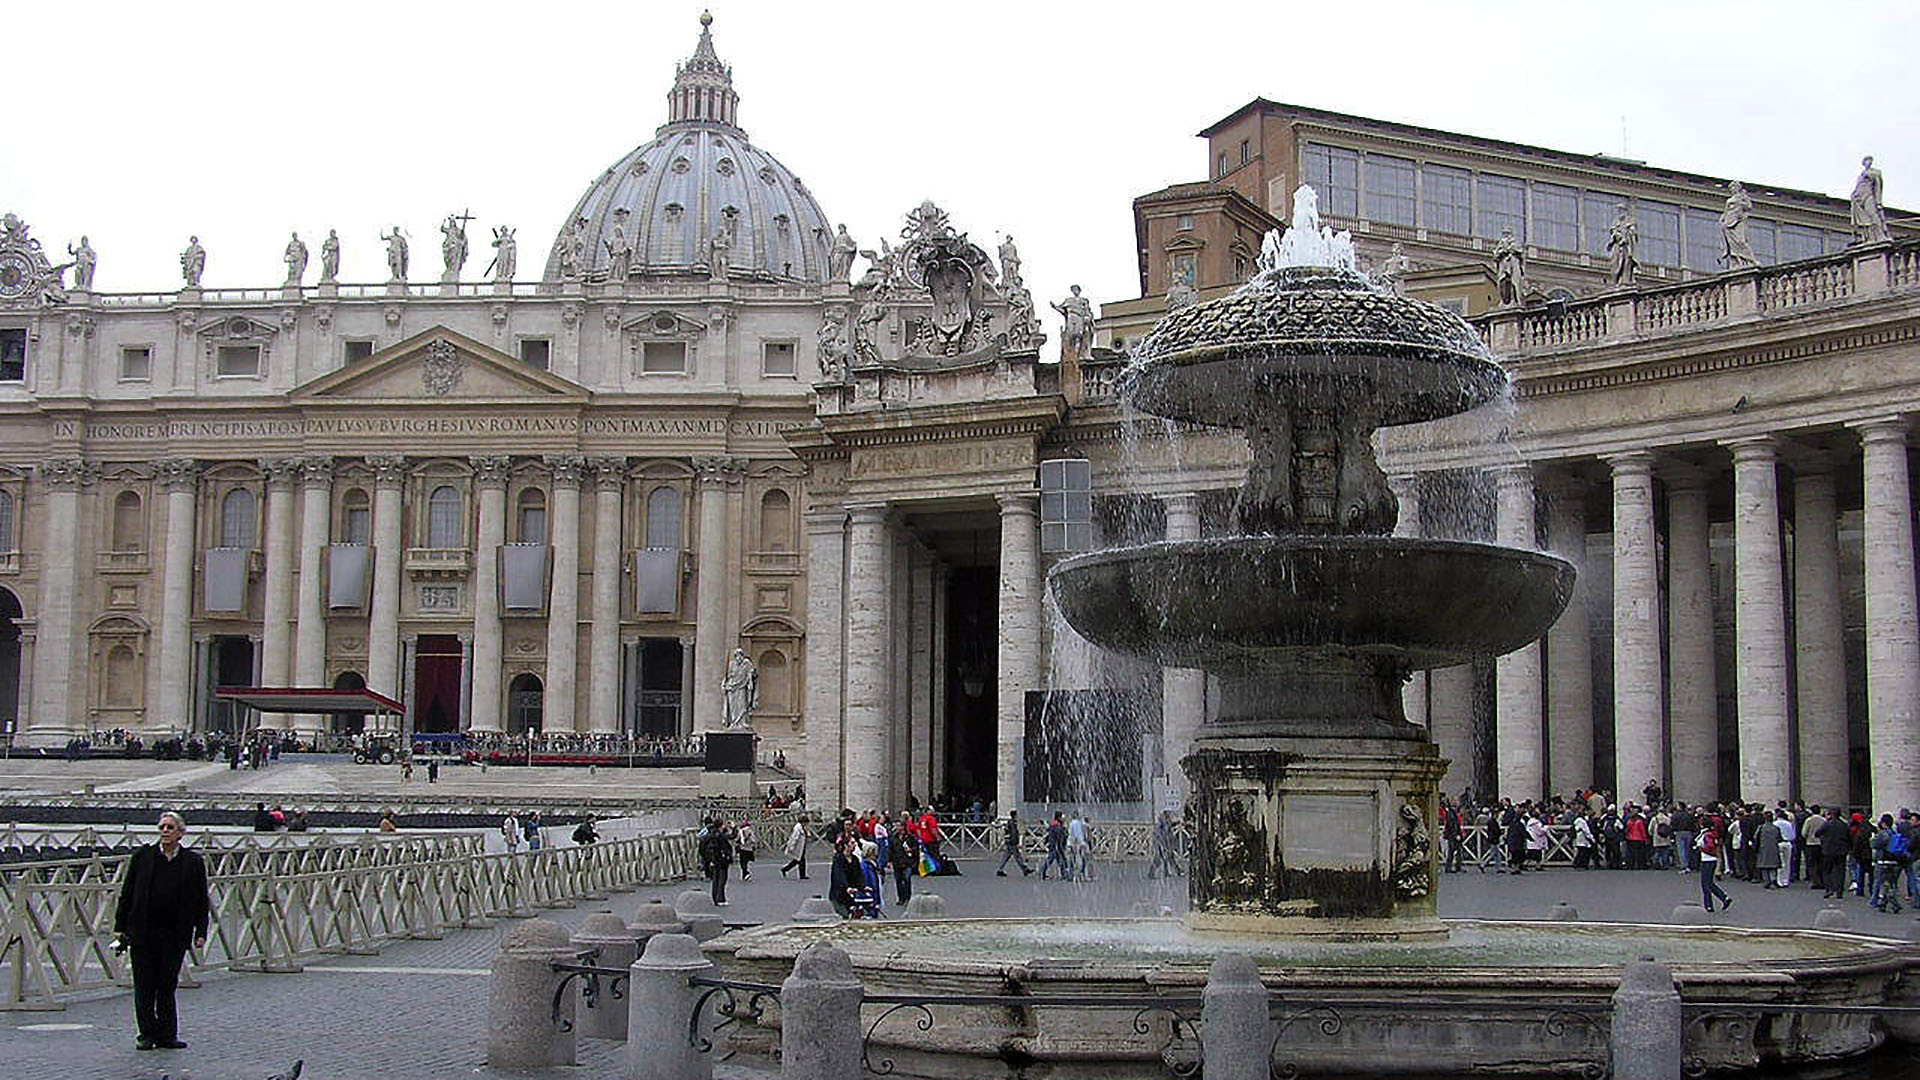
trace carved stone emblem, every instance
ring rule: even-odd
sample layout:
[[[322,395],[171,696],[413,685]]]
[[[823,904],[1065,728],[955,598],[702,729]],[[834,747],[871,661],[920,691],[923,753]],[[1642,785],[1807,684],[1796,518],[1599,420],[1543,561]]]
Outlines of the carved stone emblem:
[[[1403,898],[1425,897],[1431,890],[1431,840],[1422,811],[1411,801],[1401,805],[1394,846],[1393,884],[1397,894]]]
[[[7,212],[0,220],[0,305],[48,305],[62,303],[67,299],[62,280],[67,263],[57,267],[50,264],[38,240],[30,237],[28,226],[16,215]]]
[[[422,380],[424,389],[430,394],[437,396],[446,396],[460,385],[464,370],[465,362],[458,350],[450,341],[440,340],[430,343],[426,348],[426,356],[422,368]]]

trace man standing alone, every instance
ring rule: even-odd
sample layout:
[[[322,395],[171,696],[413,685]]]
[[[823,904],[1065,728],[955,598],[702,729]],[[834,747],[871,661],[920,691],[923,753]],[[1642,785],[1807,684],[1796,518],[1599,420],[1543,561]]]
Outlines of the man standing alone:
[[[186,1048],[186,1043],[178,1039],[175,989],[189,942],[197,949],[205,946],[210,916],[209,886],[204,862],[197,853],[180,845],[187,828],[181,815],[168,811],[159,818],[159,843],[141,846],[128,861],[115,914],[116,945],[129,949],[138,1034],[136,1045],[141,1050]]]

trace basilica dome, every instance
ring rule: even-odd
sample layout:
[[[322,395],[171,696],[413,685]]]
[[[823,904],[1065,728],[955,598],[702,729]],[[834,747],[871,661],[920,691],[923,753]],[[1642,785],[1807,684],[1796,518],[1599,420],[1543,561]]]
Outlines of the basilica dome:
[[[736,123],[738,96],[732,87],[730,68],[717,59],[710,34],[711,15],[702,14],[702,30],[694,56],[678,67],[669,100],[669,118],[651,141],[632,150],[594,181],[568,216],[545,264],[546,280],[711,272],[718,277],[824,283],[832,234],[825,215],[801,181],[771,155],[752,145]],[[713,269],[716,249],[726,268]]]

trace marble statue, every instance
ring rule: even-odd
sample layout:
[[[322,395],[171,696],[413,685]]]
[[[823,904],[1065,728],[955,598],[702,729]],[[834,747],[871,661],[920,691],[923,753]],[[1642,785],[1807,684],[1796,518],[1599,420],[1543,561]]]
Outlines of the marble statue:
[[[731,222],[726,222],[712,234],[708,242],[708,251],[707,262],[711,278],[720,281],[728,280],[730,272],[731,247],[733,243]]]
[[[395,225],[391,233],[382,233],[380,238],[388,243],[387,258],[391,281],[404,282],[407,278],[409,259],[409,248],[408,243],[400,227]]]
[[[1748,231],[1748,221],[1755,203],[1739,180],[1731,183],[1725,209],[1720,220],[1725,248],[1723,259],[1729,271],[1755,268],[1758,264]]]
[[[625,228],[630,212],[627,208],[621,207],[614,210],[615,223],[612,238],[603,242],[610,259],[610,279],[619,282],[625,282],[630,274],[634,250]]]
[[[340,245],[336,230],[331,228],[321,250],[321,271],[319,280],[321,284],[331,284],[336,282],[340,263]]]
[[[1404,254],[1403,245],[1399,242],[1394,242],[1390,253],[1377,268],[1375,276],[1394,296],[1404,296],[1404,276],[1412,270],[1411,260]]]
[[[294,231],[284,251],[283,260],[289,269],[285,285],[289,287],[300,287],[309,259],[309,249]]]
[[[1094,318],[1090,302],[1082,294],[1081,287],[1076,284],[1070,287],[1071,295],[1063,300],[1049,305],[1063,316],[1062,358],[1080,358],[1086,356],[1090,347]]]
[[[441,225],[443,260],[443,281],[457,281],[468,256],[468,242],[465,230],[466,223],[472,219],[470,213],[450,214]]]
[[[1414,898],[1426,896],[1432,889],[1431,867],[1432,863],[1431,835],[1420,809],[1411,802],[1401,805],[1395,839],[1393,877],[1395,889],[1401,897]]]
[[[872,288],[882,284],[889,284],[895,280],[898,267],[897,255],[883,236],[880,242],[880,250],[862,249],[858,253],[869,261],[869,265],[856,288]]]
[[[1873,167],[1873,157],[1867,156],[1862,159],[1862,171],[1852,192],[1850,211],[1855,243],[1874,243],[1888,240],[1890,236],[1883,203],[1884,183],[1881,172]]]
[[[854,257],[858,252],[857,243],[849,234],[845,225],[841,223],[838,227],[829,250],[829,281],[839,283],[848,282]]]
[[[1617,206],[1617,215],[1611,227],[1607,248],[1611,257],[1609,276],[1612,284],[1622,286],[1632,285],[1637,271],[1637,224],[1629,212],[1627,204],[1622,203]]]
[[[206,253],[196,235],[190,237],[189,246],[181,253],[180,261],[185,287],[191,289],[199,289],[206,260]]]
[[[1035,313],[1035,306],[1030,291],[1021,283],[1015,280],[1007,289],[1007,335],[1008,347],[1016,350],[1037,349],[1042,342],[1039,323]]]
[[[998,247],[998,252],[1002,279],[1009,288],[1024,283],[1020,272],[1021,260],[1012,235],[1007,235]]]
[[[731,729],[747,724],[751,712],[758,705],[757,668],[744,649],[735,648],[730,655],[722,685],[725,701],[725,726]]]
[[[91,248],[88,237],[83,234],[77,249],[69,244],[68,253],[73,256],[74,288],[80,291],[91,291],[97,260],[96,252]]]
[[[495,250],[495,255],[490,267],[495,282],[512,282],[517,266],[517,244],[514,227],[498,226],[493,229],[493,238],[491,245]]]
[[[817,333],[817,349],[822,380],[831,383],[845,382],[847,372],[847,355],[845,314],[837,310],[828,310]]]
[[[875,363],[879,358],[876,336],[880,325],[887,317],[887,306],[890,295],[890,285],[883,279],[869,286],[866,279],[874,277],[874,271],[870,268],[859,290],[862,294],[852,334],[852,350],[855,358]]]
[[[1504,228],[1493,251],[1498,302],[1502,306],[1516,306],[1523,303],[1527,286],[1525,274],[1525,254],[1523,246],[1518,242],[1511,228]]]

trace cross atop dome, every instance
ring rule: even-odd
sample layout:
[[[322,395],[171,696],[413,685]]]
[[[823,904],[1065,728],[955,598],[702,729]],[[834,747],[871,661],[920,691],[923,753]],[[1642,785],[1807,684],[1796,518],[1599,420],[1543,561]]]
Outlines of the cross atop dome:
[[[710,11],[703,11],[700,17],[702,29],[694,55],[676,68],[675,82],[669,96],[669,124],[692,122],[714,123],[737,128],[737,93],[733,90],[730,67],[719,60],[713,45],[710,29],[713,19]]]

